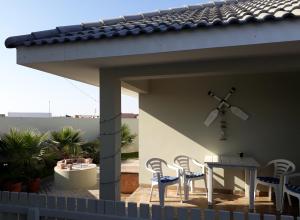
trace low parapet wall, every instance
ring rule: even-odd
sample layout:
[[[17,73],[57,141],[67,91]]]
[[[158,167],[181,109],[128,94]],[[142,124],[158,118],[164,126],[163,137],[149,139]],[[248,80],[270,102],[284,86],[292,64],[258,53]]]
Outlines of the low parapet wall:
[[[83,137],[88,141],[93,141],[99,137],[99,118],[69,118],[63,117],[41,118],[32,118],[10,117],[0,118],[0,134],[6,133],[12,128],[25,129],[29,128],[33,129],[37,129],[41,132],[45,132],[57,130],[65,126],[72,126],[73,128],[80,129],[83,133]],[[132,133],[138,134],[134,143],[126,148],[126,152],[131,152],[138,151],[139,146],[138,133],[138,118],[122,118],[122,123],[126,123],[129,127]]]

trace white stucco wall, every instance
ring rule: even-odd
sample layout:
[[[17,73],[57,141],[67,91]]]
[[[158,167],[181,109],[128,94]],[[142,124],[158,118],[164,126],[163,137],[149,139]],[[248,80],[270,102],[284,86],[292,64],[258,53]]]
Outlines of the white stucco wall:
[[[210,76],[190,78],[157,79],[150,82],[150,94],[140,94],[139,134],[140,138],[140,184],[150,184],[151,174],[145,170],[145,163],[150,157],[161,157],[171,164],[176,156],[182,154],[191,156],[203,162],[205,155],[221,154],[236,155],[240,152],[244,152],[246,156],[251,156],[257,159],[260,164],[264,165],[270,160],[278,158],[285,158],[295,162],[296,166],[300,167],[300,141],[299,137],[300,131],[300,101],[300,75],[284,73],[282,74],[242,75],[220,76]],[[230,102],[246,111],[250,116],[249,121],[243,121],[228,112],[227,116],[228,128],[228,141],[219,141],[219,120],[215,121],[210,127],[206,127],[203,123],[209,112],[217,106],[217,101],[208,96],[207,92],[212,89],[217,95],[224,96],[233,85],[237,88],[237,92],[230,98]],[[214,187],[235,190],[244,190],[244,174],[243,170],[227,169],[217,169],[215,173]]]
[[[10,128],[14,128],[25,129],[29,128],[33,129],[37,129],[41,132],[45,132],[49,131],[58,130],[65,126],[71,126],[74,128],[79,129],[83,132],[83,136],[85,140],[92,141],[99,137],[99,119],[88,119],[80,118],[82,119],[72,118],[54,118],[56,117],[50,118],[11,118],[5,117],[7,118],[0,118],[0,134],[2,134],[9,131]],[[127,123],[133,134],[138,134],[138,119],[134,118],[122,118],[122,123]],[[130,146],[126,147],[124,150],[127,152],[131,152],[138,151],[138,147],[139,141],[138,142],[138,135],[134,143]]]

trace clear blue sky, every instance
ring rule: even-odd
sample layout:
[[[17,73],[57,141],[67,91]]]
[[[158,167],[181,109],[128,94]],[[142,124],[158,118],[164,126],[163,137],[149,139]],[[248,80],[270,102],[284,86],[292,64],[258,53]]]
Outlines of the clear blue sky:
[[[51,112],[55,115],[94,114],[95,110],[99,112],[99,105],[95,100],[99,100],[99,89],[93,86],[73,81],[73,85],[63,78],[17,65],[16,62],[16,53],[15,49],[6,49],[4,45],[5,39],[10,36],[31,33],[29,32],[51,29],[57,26],[79,24],[83,22],[93,22],[98,20],[151,11],[159,9],[164,9],[186,5],[207,2],[207,0],[3,0],[0,4],[0,78],[0,113],[6,113],[10,111],[25,112],[48,112],[48,101],[51,100]],[[128,96],[122,96],[122,112],[138,112],[138,101]]]

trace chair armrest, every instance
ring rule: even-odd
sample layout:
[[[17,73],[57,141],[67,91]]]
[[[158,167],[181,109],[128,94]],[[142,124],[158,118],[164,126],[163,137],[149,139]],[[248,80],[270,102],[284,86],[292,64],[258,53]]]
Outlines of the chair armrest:
[[[180,166],[174,163],[170,166],[172,166],[174,167],[170,169],[172,169],[176,168],[177,169],[177,173],[180,175],[184,175],[185,172],[183,168]]]
[[[169,164],[167,164],[168,169],[169,168],[177,171],[178,170],[179,170],[181,169],[177,166]]]
[[[177,176],[180,177],[180,176],[183,171],[183,169],[179,166],[175,164],[171,165],[172,164],[167,164],[167,167],[176,171],[177,172]]]
[[[296,177],[300,177],[300,173],[294,173],[293,171],[289,171],[291,172],[288,172],[282,175],[290,178]]]
[[[149,172],[156,173],[157,173],[157,172],[146,166],[146,168]]]
[[[290,174],[285,174],[284,177],[284,184],[288,183],[291,178],[300,177],[300,173],[294,173]]]
[[[159,172],[157,172],[146,166],[146,169],[152,173],[153,174],[153,178],[155,178],[156,177],[158,182],[160,182],[161,177]]]
[[[290,178],[296,177],[300,177],[300,173],[294,173],[286,175],[287,176]]]
[[[168,166],[171,166],[168,168],[179,170],[177,169],[182,170],[184,169],[178,165],[174,163],[173,164]]]
[[[196,166],[200,167],[203,174],[205,174],[205,171],[206,165],[201,163],[194,159],[192,159],[192,161]]]

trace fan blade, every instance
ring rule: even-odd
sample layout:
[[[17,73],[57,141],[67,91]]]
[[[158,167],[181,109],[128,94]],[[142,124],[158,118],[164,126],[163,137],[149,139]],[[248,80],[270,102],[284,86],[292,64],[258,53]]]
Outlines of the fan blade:
[[[247,120],[249,117],[248,115],[239,108],[235,106],[231,106],[230,109],[233,114],[235,114],[235,115],[243,120]]]
[[[219,110],[218,109],[214,109],[208,116],[204,123],[207,127],[210,126],[210,125],[217,117],[219,113]]]

